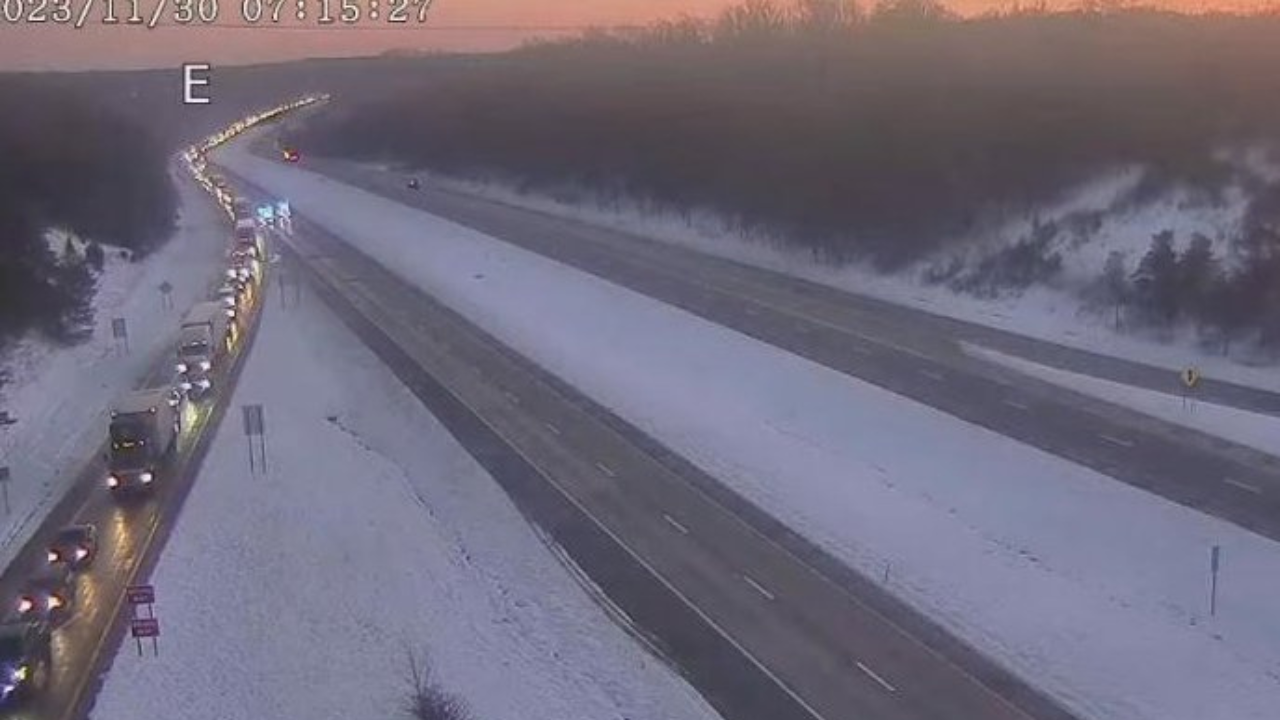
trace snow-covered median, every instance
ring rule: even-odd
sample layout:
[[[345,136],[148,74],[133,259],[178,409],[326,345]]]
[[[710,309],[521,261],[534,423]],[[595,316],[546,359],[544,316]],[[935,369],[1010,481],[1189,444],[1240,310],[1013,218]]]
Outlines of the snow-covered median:
[[[1280,704],[1280,615],[1272,610],[1280,591],[1280,545],[827,369],[614,285],[451,223],[307,172],[250,156],[233,145],[220,158],[252,181],[290,199],[297,211],[335,232],[698,464],[854,566],[879,577],[888,564],[892,589],[1086,716],[1100,720],[1271,720]],[[1224,559],[1218,617],[1206,619],[1209,548],[1220,543]]]
[[[696,693],[608,618],[546,547],[498,486],[376,358],[312,296],[285,310],[269,292],[266,314],[234,397],[153,578],[163,630],[160,656],[139,658],[127,643],[114,662],[92,720],[262,720],[266,718],[322,720],[391,720],[404,717],[410,651],[428,654],[438,684],[470,705],[475,720],[713,720],[717,716]],[[249,402],[264,406],[268,454],[266,475],[251,476],[238,408]]]
[[[174,237],[144,262],[132,263],[109,251],[94,301],[96,327],[91,340],[71,348],[56,348],[35,339],[22,342],[6,360],[12,376],[0,405],[19,421],[0,430],[0,464],[10,465],[12,478],[8,489],[12,512],[0,517],[0,566],[7,565],[49,510],[65,493],[83,464],[106,437],[106,415],[110,401],[142,379],[159,353],[170,352],[182,312],[206,295],[221,266],[228,230],[225,216],[187,177],[177,179],[183,211]],[[128,353],[123,342],[113,338],[111,323],[115,317],[126,319]],[[160,284],[171,284],[172,308],[161,305]]]
[[[1280,454],[1280,417],[1248,411],[1196,400],[1194,391],[1182,396],[1159,392],[1058,369],[974,345],[966,345],[966,352],[1006,366],[1025,374],[1110,402],[1119,404],[1161,419],[1248,446],[1268,454]]]

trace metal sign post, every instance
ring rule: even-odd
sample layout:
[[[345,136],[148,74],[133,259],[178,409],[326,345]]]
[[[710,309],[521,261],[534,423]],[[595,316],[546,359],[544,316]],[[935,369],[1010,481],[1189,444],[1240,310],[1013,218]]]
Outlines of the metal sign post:
[[[1194,367],[1189,367],[1180,372],[1180,376],[1183,386],[1183,408],[1187,410],[1189,402],[1192,409],[1194,409],[1194,403],[1191,395],[1201,379],[1201,375],[1198,369]]]
[[[8,488],[11,477],[9,466],[0,466],[0,493],[2,491],[6,517],[11,513],[9,494]]]
[[[1219,568],[1220,564],[1220,545],[1214,545],[1211,549],[1211,583],[1210,612],[1211,616],[1216,616],[1217,592]]]
[[[127,327],[125,318],[114,318],[112,321],[112,330],[113,338],[123,343],[125,354],[129,354],[129,349]]]
[[[265,423],[262,405],[243,405],[242,410],[244,433],[248,442],[250,467],[251,473],[258,469],[265,473],[267,468],[266,456]],[[258,438],[259,449],[256,454],[259,462],[255,463],[255,450],[254,437]]]
[[[148,638],[152,639],[153,654],[158,657],[158,637],[160,633],[159,619],[154,615],[155,591],[153,585],[131,585],[126,588],[126,598],[131,607],[131,634],[135,639],[139,656],[143,656],[142,645],[142,638]],[[147,609],[146,617],[139,617],[138,608],[145,605]]]

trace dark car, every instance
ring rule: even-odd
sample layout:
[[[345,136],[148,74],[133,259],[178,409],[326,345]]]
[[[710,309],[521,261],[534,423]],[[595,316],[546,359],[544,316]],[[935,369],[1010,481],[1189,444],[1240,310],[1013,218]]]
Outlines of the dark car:
[[[14,605],[17,615],[23,620],[41,620],[56,622],[70,617],[74,612],[76,596],[76,587],[75,580],[70,568],[63,564],[45,566],[28,578]]]
[[[407,182],[407,188],[416,190],[420,188],[420,184],[418,178],[410,178]]]
[[[80,524],[66,527],[57,534],[48,549],[47,557],[49,564],[65,564],[74,570],[80,570],[91,565],[97,554],[98,544],[96,527],[91,524]]]
[[[52,631],[47,623],[11,619],[0,624],[0,704],[8,705],[26,698],[38,687],[47,686],[52,667]]]

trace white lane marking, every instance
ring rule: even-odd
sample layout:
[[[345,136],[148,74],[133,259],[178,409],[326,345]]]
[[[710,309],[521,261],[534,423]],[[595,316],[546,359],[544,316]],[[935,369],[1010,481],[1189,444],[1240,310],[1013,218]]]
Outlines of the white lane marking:
[[[745,314],[752,316],[757,316],[759,313],[758,309],[752,305],[747,305],[745,308]]]
[[[669,515],[664,513],[663,516],[664,520],[679,532],[685,535],[689,533],[688,529]]]
[[[864,356],[870,356],[874,354],[872,350],[859,345],[852,345],[850,349],[855,353]]]
[[[616,478],[616,473],[611,469],[602,463],[597,462],[595,465],[602,473],[611,478]]]
[[[1223,479],[1223,482],[1251,493],[1256,494],[1262,494],[1262,488],[1228,477]]]
[[[544,422],[543,425],[552,433],[556,435],[561,435],[561,431],[553,424],[549,422]]]
[[[1010,407],[1023,411],[1029,410],[1029,405],[1013,399],[1003,399],[1003,404]]]
[[[897,689],[869,667],[860,661],[855,663],[859,669],[889,692],[894,693]]]
[[[518,396],[511,392],[504,389],[503,393],[510,403],[518,405],[520,404],[520,400]]]
[[[750,577],[744,574],[742,576],[746,583],[748,584],[760,594],[767,599],[771,601],[775,599],[775,597],[772,593]]]
[[[944,380],[944,375],[936,371],[924,369],[919,370],[919,372],[926,377],[939,382]]]
[[[1098,437],[1105,441],[1118,446],[1127,448],[1131,448],[1135,445],[1132,441],[1125,439],[1112,436],[1105,434],[1099,434]]]

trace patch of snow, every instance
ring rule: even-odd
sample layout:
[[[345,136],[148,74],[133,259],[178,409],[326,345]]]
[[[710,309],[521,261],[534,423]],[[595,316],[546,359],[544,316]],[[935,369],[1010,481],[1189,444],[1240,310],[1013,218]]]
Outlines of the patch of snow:
[[[1280,417],[1195,400],[1192,392],[1185,397],[1132,386],[1055,368],[979,346],[966,344],[965,352],[988,359],[1028,375],[1180,425],[1251,447],[1265,453],[1276,455],[1280,438]]]
[[[5,359],[12,380],[4,386],[1,406],[19,421],[0,430],[0,456],[11,469],[9,496],[12,512],[0,519],[0,565],[7,565],[51,508],[64,495],[84,463],[105,438],[107,405],[118,395],[141,381],[159,353],[169,352],[177,332],[180,313],[205,296],[222,260],[226,241],[225,216],[219,216],[214,205],[187,179],[178,177],[183,213],[174,237],[148,259],[134,264],[121,258],[119,249],[106,248],[104,267],[96,288],[94,333],[90,341],[66,349],[32,337],[19,341]],[[129,352],[112,335],[112,318],[126,319]],[[166,280],[172,285],[173,310],[163,307],[158,286]]]
[[[640,720],[711,720],[718,717],[686,683],[645,651],[592,601],[498,486],[377,358],[311,295],[283,310],[269,292],[262,327],[221,427],[152,579],[164,628],[160,656],[139,658],[128,646],[116,657],[92,715],[94,720],[133,720],[144,717],[203,720],[400,718],[408,684],[408,652],[428,653],[435,680],[447,691],[464,699],[478,720]],[[252,475],[235,408],[248,402],[264,406],[268,471]]]
[[[874,578],[890,567],[889,589],[1089,718],[1097,720],[1270,720],[1280,704],[1280,615],[1272,610],[1280,589],[1280,545],[823,367],[625,289],[447,221],[314,174],[248,156],[233,144],[219,158],[257,184],[290,199],[297,211],[320,223],[717,477],[786,523]],[[1225,564],[1217,617],[1207,618],[1208,548],[1221,545]]]

